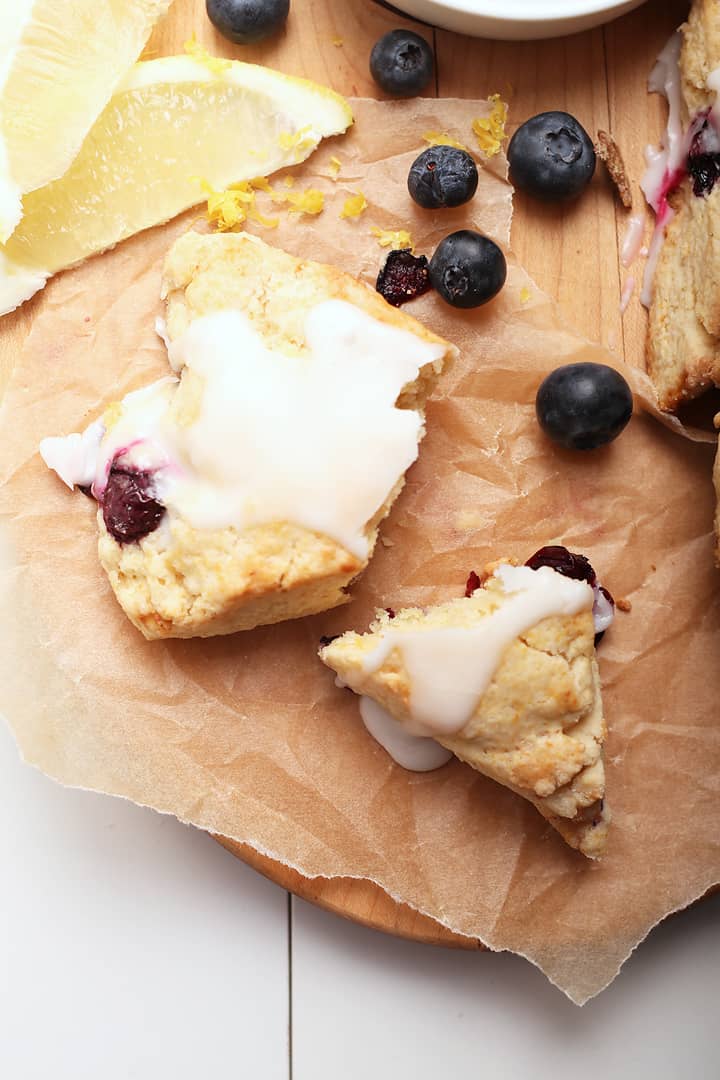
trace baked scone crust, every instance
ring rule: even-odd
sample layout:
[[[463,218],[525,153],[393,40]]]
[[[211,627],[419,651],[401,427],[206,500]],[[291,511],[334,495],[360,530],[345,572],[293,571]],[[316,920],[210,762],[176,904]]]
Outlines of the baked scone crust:
[[[438,737],[437,741],[477,770],[529,800],[570,845],[592,859],[600,856],[605,848],[610,815],[604,805],[605,781],[603,750],[606,731],[594,645],[594,624],[590,610],[575,615],[547,618],[509,645],[491,682],[466,726],[454,737]],[[376,648],[381,631],[391,626],[472,626],[507,600],[496,578],[491,578],[470,597],[454,600],[426,610],[408,609],[398,612],[391,623],[388,614],[380,611],[367,634],[347,632],[320,649],[320,658],[356,693],[369,695],[400,722],[409,720],[411,687],[400,649],[392,650],[377,671],[365,672],[363,660]]]
[[[117,598],[130,620],[148,638],[208,636],[230,633],[326,610],[349,601],[348,586],[365,569],[375,543],[378,527],[405,483],[402,475],[365,530],[369,541],[369,556],[364,561],[330,538],[284,520],[246,529],[197,530],[175,516],[137,543],[118,544],[106,529],[99,511],[99,556]],[[162,294],[167,300],[167,337],[175,341],[196,318],[230,308],[242,310],[270,347],[298,356],[303,353],[305,316],[309,307],[328,299],[345,299],[380,321],[412,333],[422,341],[443,346],[443,358],[420,369],[417,380],[404,388],[397,406],[421,410],[444,365],[456,350],[408,315],[391,307],[372,289],[334,267],[297,259],[246,234],[202,234],[191,232],[180,238],[169,251],[164,268]],[[172,405],[178,423],[190,423],[202,390],[184,375]]]

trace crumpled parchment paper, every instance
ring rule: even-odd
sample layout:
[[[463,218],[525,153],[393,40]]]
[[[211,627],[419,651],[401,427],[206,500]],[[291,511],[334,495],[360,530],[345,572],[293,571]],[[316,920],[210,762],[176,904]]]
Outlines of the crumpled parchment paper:
[[[154,333],[162,258],[176,236],[197,222],[198,212],[140,236],[48,284],[4,402],[1,437],[2,461],[0,591],[5,626],[0,667],[0,703],[26,759],[60,781],[128,797],[196,825],[246,842],[310,876],[362,876],[455,931],[528,957],[578,1004],[600,991],[655,923],[720,881],[720,693],[718,579],[712,556],[711,446],[682,439],[640,412],[617,443],[590,455],[562,452],[544,439],[534,419],[534,395],[542,375],[561,363],[585,358],[615,363],[602,349],[579,338],[517,265],[497,302],[471,312],[452,311],[431,293],[406,309],[461,347],[461,357],[428,407],[428,437],[351,604],[327,614],[224,638],[149,644],[125,620],[96,561],[95,503],[64,488],[35,452],[42,436],[82,429],[111,400],[167,372],[164,349]],[[586,553],[616,597],[630,600],[632,612],[620,613],[599,649],[607,720],[607,797],[614,815],[607,858],[594,864],[569,849],[528,803],[457,762],[430,774],[411,774],[396,766],[363,729],[354,695],[338,689],[315,655],[319,635],[366,626],[376,606],[436,603],[462,594],[468,572],[499,556],[525,557],[553,540]],[[429,253],[446,232],[470,225],[508,244],[512,200],[500,156],[483,168],[478,194],[469,206],[433,215],[413,207],[406,191],[406,172],[426,130],[445,131],[472,146],[471,119],[487,108],[468,101],[420,100],[409,103],[354,102],[357,123],[350,136],[324,145],[298,172],[297,186],[322,186],[328,203],[318,219],[285,215],[277,231],[259,231],[272,244],[344,267],[372,282],[384,257],[369,229],[410,227],[419,252]],[[370,206],[359,219],[340,220],[344,198],[361,189]],[[343,162],[336,184],[327,175],[332,154]]]

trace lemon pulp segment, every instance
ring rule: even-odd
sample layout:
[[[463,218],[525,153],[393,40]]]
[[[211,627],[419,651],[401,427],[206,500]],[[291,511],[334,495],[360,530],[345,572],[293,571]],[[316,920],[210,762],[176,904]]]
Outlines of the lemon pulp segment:
[[[346,100],[325,88],[254,65],[235,62],[218,75],[187,55],[137,63],[117,90],[87,136],[76,159],[62,177],[24,197],[22,221],[0,252],[0,314],[13,309],[39,287],[37,282],[141,230],[167,220],[204,199],[203,181],[216,189],[269,173],[308,157],[322,137],[343,132],[353,120]]]
[[[156,20],[167,11],[172,0],[0,0],[0,239],[5,241],[21,217],[21,196],[59,177],[67,170],[88,132],[122,78],[140,54]]]

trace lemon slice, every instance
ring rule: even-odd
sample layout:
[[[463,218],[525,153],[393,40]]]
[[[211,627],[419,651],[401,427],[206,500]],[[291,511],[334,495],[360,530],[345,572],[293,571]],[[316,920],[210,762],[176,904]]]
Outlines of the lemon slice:
[[[168,10],[171,0],[41,0],[0,0],[0,241],[5,241],[21,218],[21,196],[61,176],[73,161],[86,135],[119,83],[141,52],[155,21]]]
[[[167,220],[204,199],[207,186],[221,190],[232,183],[251,179],[306,159],[323,137],[344,132],[353,120],[346,100],[323,86],[239,61],[198,60],[183,55],[137,63],[125,78],[87,136],[75,161],[62,178],[24,197],[22,221],[0,253],[0,315],[10,311],[32,295],[52,274],[112,245],[134,233]]]

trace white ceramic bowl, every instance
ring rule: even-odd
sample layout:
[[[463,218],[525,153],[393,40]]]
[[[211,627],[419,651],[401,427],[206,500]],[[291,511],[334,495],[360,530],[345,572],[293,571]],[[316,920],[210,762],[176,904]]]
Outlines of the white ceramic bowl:
[[[608,21],[639,6],[645,0],[391,0],[395,7],[437,26],[461,33],[500,39],[526,40],[553,37],[587,29]]]

